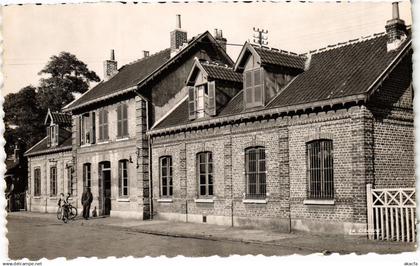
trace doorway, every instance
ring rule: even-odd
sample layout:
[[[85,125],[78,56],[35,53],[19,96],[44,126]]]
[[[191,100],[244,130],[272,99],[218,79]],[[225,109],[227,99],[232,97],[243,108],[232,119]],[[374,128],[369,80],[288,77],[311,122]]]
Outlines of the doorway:
[[[100,175],[99,180],[100,178],[99,183],[101,186],[101,195],[100,200],[101,198],[100,206],[102,215],[106,215],[106,216],[110,215],[111,207],[111,165],[109,161],[105,161],[100,163],[99,164],[99,173]]]

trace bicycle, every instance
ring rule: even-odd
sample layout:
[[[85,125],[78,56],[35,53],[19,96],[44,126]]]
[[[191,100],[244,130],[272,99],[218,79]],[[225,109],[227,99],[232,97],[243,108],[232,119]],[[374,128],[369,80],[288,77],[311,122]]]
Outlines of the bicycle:
[[[65,210],[63,211],[61,206],[58,207],[57,212],[57,218],[58,220],[62,220],[66,223],[67,223],[68,220],[74,220],[78,213],[77,208],[76,208],[69,203],[65,205]],[[64,219],[63,219],[62,214],[64,214]]]

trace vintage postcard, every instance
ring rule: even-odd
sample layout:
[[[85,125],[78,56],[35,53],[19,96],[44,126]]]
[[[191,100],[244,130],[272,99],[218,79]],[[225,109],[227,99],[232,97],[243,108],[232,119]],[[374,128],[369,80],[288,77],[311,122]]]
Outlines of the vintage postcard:
[[[400,260],[400,265],[417,265],[414,254],[417,241],[413,64],[413,24],[411,2],[256,2],[150,3],[114,2],[51,4],[9,4],[2,6],[2,75],[4,158],[3,170],[5,237],[4,265],[23,265],[25,257],[36,266],[62,256],[68,260],[82,257],[106,258],[175,256],[196,257],[251,255],[277,256],[317,254],[323,258],[331,254],[409,254],[413,260]]]

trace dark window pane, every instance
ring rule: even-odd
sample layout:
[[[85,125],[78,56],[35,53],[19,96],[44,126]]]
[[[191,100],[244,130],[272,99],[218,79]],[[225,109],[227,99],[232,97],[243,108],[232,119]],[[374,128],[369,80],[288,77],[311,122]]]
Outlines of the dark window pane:
[[[200,195],[206,195],[206,187],[204,186],[200,186]]]

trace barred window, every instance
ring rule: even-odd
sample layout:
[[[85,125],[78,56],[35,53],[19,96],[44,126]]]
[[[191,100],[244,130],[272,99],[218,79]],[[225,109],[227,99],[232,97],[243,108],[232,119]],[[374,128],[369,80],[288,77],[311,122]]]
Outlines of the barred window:
[[[50,196],[56,196],[57,194],[57,168],[55,166],[50,168]]]
[[[210,152],[202,152],[197,154],[197,171],[199,182],[199,195],[202,196],[212,196],[213,194],[213,172],[212,153]]]
[[[117,137],[121,138],[126,137],[128,137],[128,109],[127,104],[122,104],[117,107]]]
[[[85,163],[83,166],[83,186],[86,187],[91,188],[91,164],[89,163]]]
[[[128,169],[127,164],[128,166],[128,160],[120,160],[119,163],[119,196],[122,197],[126,197],[129,195],[128,184]]]
[[[35,170],[34,168],[34,196],[40,196],[41,194],[41,170],[40,168],[36,168]]]
[[[161,196],[164,197],[169,197],[173,195],[173,191],[172,170],[172,158],[169,156],[165,156],[160,158],[160,168],[161,192]]]
[[[307,168],[308,184],[307,188],[308,192],[308,199],[334,199],[333,171],[333,144],[332,140],[316,140],[309,142],[306,146]]]
[[[246,180],[246,198],[266,198],[266,166],[265,147],[252,147],[245,150]]]

